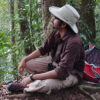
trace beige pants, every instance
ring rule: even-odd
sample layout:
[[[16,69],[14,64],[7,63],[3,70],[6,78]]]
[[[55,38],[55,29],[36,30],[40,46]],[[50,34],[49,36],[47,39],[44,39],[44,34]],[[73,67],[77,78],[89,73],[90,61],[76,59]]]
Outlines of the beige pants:
[[[39,92],[43,92],[48,94],[51,93],[52,90],[60,90],[58,89],[69,87],[74,85],[78,83],[78,81],[77,77],[73,75],[69,75],[66,79],[67,80],[52,79],[41,80],[37,80],[33,82],[28,85],[29,87],[30,88],[25,88],[24,91],[27,92],[35,92],[35,91]],[[51,61],[51,57],[49,56],[46,57],[33,59],[27,62],[26,65],[26,69],[28,73],[35,73],[33,74],[47,72],[48,70],[48,63],[52,62]]]

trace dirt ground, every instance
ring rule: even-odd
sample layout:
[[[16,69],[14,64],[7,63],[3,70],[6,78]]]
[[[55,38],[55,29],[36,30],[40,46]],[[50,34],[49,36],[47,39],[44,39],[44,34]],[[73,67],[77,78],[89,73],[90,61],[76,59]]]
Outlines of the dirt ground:
[[[91,94],[87,95],[81,92],[76,90],[77,89],[67,89],[59,91],[52,93],[49,95],[41,93],[20,93],[16,94],[10,93],[7,89],[7,83],[3,82],[1,82],[0,85],[0,100],[100,100],[100,92],[95,92]],[[88,91],[87,94],[89,93]],[[90,91],[91,93],[91,90]]]

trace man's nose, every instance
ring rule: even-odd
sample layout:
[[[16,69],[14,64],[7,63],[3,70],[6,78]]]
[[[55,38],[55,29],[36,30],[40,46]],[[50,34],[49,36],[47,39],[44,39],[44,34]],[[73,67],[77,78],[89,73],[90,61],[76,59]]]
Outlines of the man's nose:
[[[52,17],[51,20],[51,22],[53,22],[55,18],[56,17]]]

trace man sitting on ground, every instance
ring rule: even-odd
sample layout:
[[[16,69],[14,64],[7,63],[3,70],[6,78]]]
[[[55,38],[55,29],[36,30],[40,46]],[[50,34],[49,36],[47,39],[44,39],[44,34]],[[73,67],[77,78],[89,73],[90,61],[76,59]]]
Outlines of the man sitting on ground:
[[[84,65],[84,51],[81,38],[80,37],[77,33],[78,33],[78,29],[76,25],[80,17],[80,16],[76,9],[70,5],[68,4],[67,4],[62,7],[61,8],[52,6],[52,7],[49,8],[49,10],[53,16],[51,20],[53,24],[53,31],[42,45],[36,50],[26,57],[22,59],[22,60],[19,66],[18,65],[18,70],[20,74],[23,74],[25,68],[30,75],[22,80],[21,83],[13,83],[9,84],[8,89],[9,91],[16,92],[26,90],[24,91],[29,91],[46,92],[44,93],[49,92],[49,93],[53,90],[57,90],[75,85],[81,82],[82,81]],[[46,53],[48,53],[52,54],[50,56],[40,57],[42,55],[48,54]]]

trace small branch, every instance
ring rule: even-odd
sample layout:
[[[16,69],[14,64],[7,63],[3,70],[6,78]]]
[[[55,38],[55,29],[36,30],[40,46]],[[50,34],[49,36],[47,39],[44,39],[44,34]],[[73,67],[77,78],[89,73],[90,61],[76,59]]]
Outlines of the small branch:
[[[100,92],[100,87],[98,86],[91,86],[83,85],[78,86],[88,91],[93,92]]]
[[[26,93],[28,94],[25,93],[21,93],[23,94],[18,94],[10,95],[6,95],[6,98],[16,98],[29,97],[33,95],[31,94]]]
[[[88,94],[90,93],[86,91],[80,86],[78,87],[81,92],[85,95],[92,100],[96,100],[96,98],[90,94]]]

